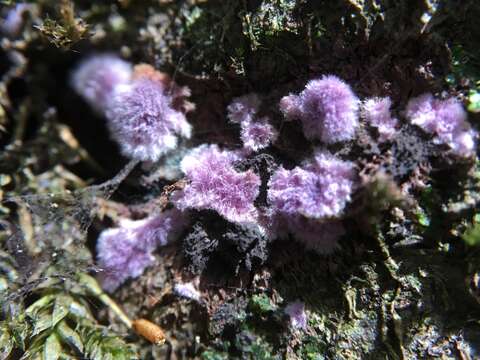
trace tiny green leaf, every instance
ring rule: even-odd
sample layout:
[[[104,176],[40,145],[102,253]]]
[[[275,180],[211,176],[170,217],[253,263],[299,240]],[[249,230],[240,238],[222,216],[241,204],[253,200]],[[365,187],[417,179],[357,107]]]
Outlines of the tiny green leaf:
[[[55,294],[51,294],[43,296],[27,308],[25,312],[29,317],[33,317],[35,314],[37,312],[43,308],[45,308],[49,306],[55,299],[57,295]]]
[[[7,359],[14,347],[14,339],[11,337],[9,332],[6,326],[1,326],[4,324],[0,324],[0,359]]]
[[[57,336],[55,332],[52,332],[47,338],[43,347],[42,360],[55,360],[59,359],[60,354],[62,351],[62,347],[60,341]]]
[[[52,327],[52,319],[51,314],[47,311],[41,311],[33,317],[34,324],[34,328],[32,334],[32,336],[34,336],[51,327]]]
[[[57,332],[60,338],[77,352],[83,352],[84,347],[80,337],[77,333],[68,326],[65,321],[61,321],[57,326]]]
[[[55,300],[55,302],[52,315],[52,327],[54,326],[65,317],[69,313],[69,309],[70,305],[72,302],[72,298],[63,294],[58,296]]]
[[[468,107],[468,111],[476,113],[480,112],[480,92],[479,92],[476,90],[470,90],[468,98],[469,102]]]
[[[472,246],[476,246],[480,245],[480,225],[479,223],[475,223],[474,225],[468,228],[462,236],[463,239],[467,245]]]
[[[69,311],[70,315],[73,315],[74,317],[81,318],[93,319],[93,317],[91,313],[87,307],[79,302],[73,300],[70,304]]]

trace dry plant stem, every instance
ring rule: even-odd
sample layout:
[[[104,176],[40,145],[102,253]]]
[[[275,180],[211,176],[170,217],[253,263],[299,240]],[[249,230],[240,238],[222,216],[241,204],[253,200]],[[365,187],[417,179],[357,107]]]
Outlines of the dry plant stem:
[[[123,311],[114,300],[109,297],[101,288],[94,278],[86,274],[81,273],[78,275],[79,283],[85,286],[87,292],[91,295],[97,298],[113,311],[116,316],[130,329],[132,329],[139,335],[150,341],[152,343],[156,345],[163,345],[166,339],[164,332],[159,326],[145,319],[137,319],[132,321]]]
[[[101,184],[92,186],[90,190],[97,190],[105,191],[105,198],[108,198],[116,189],[120,184],[130,173],[139,162],[139,160],[131,160],[114,178],[105,182]]]
[[[102,290],[95,279],[90,276],[86,274],[78,274],[80,284],[84,285],[86,289],[89,294],[98,298],[115,313],[124,324],[130,329],[132,328],[132,322],[119,306]]]

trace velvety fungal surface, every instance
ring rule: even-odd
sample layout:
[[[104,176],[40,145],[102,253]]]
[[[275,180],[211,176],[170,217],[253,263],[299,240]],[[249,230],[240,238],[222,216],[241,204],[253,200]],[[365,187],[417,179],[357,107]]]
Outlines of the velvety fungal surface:
[[[98,265],[103,269],[102,278],[102,283],[104,288],[109,291],[113,291],[124,282],[128,279],[140,276],[146,268],[152,264],[154,259],[152,253],[159,246],[163,246],[176,237],[186,224],[186,218],[184,214],[174,208],[142,220],[123,220],[118,228],[111,228],[103,231],[100,235],[97,242],[97,249]]]
[[[434,142],[447,144],[455,155],[466,157],[473,155],[477,134],[466,120],[467,115],[461,103],[455,99],[451,98],[444,100],[436,99],[431,93],[426,93],[410,100],[406,109],[406,116],[413,124],[418,126],[428,133],[434,135]]]
[[[242,123],[241,130],[241,139],[244,145],[244,148],[248,151],[256,152],[265,148],[269,146],[273,142],[274,142],[278,135],[274,127],[269,123],[269,119],[265,117],[255,121],[248,122]]]
[[[352,139],[358,126],[358,120],[359,100],[355,95],[349,85],[334,75],[326,75],[319,79],[312,80],[308,82],[304,90],[298,95],[290,95],[283,98],[280,102],[280,108],[285,115],[287,119],[300,119],[302,123],[305,136],[309,139],[318,139],[328,144]]]
[[[171,99],[166,93],[164,86],[159,82],[145,78],[141,78],[130,83],[116,88],[107,111],[108,124],[113,137],[118,143],[123,154],[127,157],[140,160],[156,161],[164,154],[177,146],[178,137],[190,138],[191,134],[191,126],[187,121],[184,114],[172,108]]]
[[[113,98],[114,92],[118,86],[125,85],[129,83],[131,79],[133,69],[132,65],[113,54],[96,54],[82,60],[73,72],[71,76],[71,84],[75,91],[80,95],[96,110],[102,113],[109,109],[109,105]]]
[[[260,178],[251,170],[240,172],[235,170],[233,162],[239,159],[236,153],[226,150],[221,150],[217,145],[203,145],[191,151],[181,162],[181,168],[189,182],[176,199],[175,205],[180,209],[214,210],[226,219],[234,223],[256,222],[258,214],[253,202],[259,194]]]
[[[369,125],[377,129],[379,137],[379,142],[391,141],[395,136],[398,125],[398,119],[392,117],[390,110],[391,104],[391,99],[387,97],[383,98],[371,98],[366,100],[363,104],[363,116]]]
[[[234,123],[243,124],[241,123],[251,122],[258,111],[261,101],[257,94],[252,93],[239,97],[235,98],[227,108],[227,115],[230,122]]]
[[[317,151],[313,159],[307,162],[301,167],[296,167],[291,170],[287,170],[282,167],[275,172],[269,181],[268,202],[276,212],[295,215],[299,214],[309,218],[319,219],[339,216],[349,200],[354,187],[355,179],[355,172],[352,164],[341,160],[326,152]]]
[[[285,307],[284,312],[289,316],[290,320],[290,324],[294,329],[305,330],[307,326],[307,320],[308,322],[307,316],[305,310],[305,304],[299,300],[294,302],[290,303]]]

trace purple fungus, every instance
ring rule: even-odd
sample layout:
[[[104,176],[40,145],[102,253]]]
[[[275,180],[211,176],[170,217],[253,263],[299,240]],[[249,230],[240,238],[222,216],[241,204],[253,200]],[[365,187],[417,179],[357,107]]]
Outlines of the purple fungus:
[[[393,139],[396,133],[396,128],[398,125],[398,119],[392,118],[390,110],[391,106],[391,99],[387,97],[382,98],[372,98],[365,101],[363,105],[363,115],[368,124],[378,130],[379,138],[378,137],[379,142],[385,142]]]
[[[201,294],[196,288],[192,282],[188,282],[186,283],[178,283],[174,285],[173,291],[177,296],[196,301],[200,301],[201,297]]]
[[[141,275],[147,266],[152,265],[154,258],[152,254],[155,249],[159,246],[163,246],[174,239],[184,227],[186,223],[185,215],[176,209],[172,209],[142,220],[122,220],[118,228],[105,229],[100,235],[97,242],[97,253],[98,263],[104,270],[101,277],[103,288],[108,291],[113,291],[129,278],[135,278]]]
[[[131,64],[112,54],[102,54],[100,55],[92,55],[81,62],[73,72],[71,78],[71,83],[74,90],[86,100],[92,108],[103,114],[106,110],[112,98],[114,91],[118,86],[128,84],[131,80],[133,68]]]
[[[230,151],[222,151],[215,145],[202,145],[185,156],[181,163],[181,168],[187,179],[188,183],[182,191],[176,194],[175,204],[180,209],[195,209],[200,210],[207,209],[216,211],[227,220],[234,223],[242,223],[257,222],[257,211],[254,205],[254,201],[259,194],[260,178],[251,170],[239,173],[234,167],[233,162],[238,160],[238,155]]]
[[[302,215],[308,218],[317,219],[336,217],[340,215],[349,200],[354,187],[355,179],[355,174],[352,163],[341,160],[326,152],[317,151],[313,159],[305,163],[303,167],[297,167],[291,170],[287,170],[281,167],[272,175],[268,185],[268,201],[275,212],[286,215]]]
[[[265,148],[269,146],[277,138],[278,134],[276,130],[269,122],[268,116],[255,121],[242,123],[241,128],[241,139],[244,145],[244,148],[249,152],[256,152]]]
[[[296,301],[288,304],[284,309],[284,313],[289,316],[290,320],[290,324],[293,329],[300,330],[305,330],[307,326],[307,315],[305,311],[305,304],[300,301]]]
[[[410,100],[406,109],[406,116],[411,123],[418,126],[428,133],[434,135],[434,142],[437,143],[447,144],[455,155],[462,157],[468,157],[473,155],[475,148],[475,142],[476,132],[472,129],[466,119],[467,115],[462,105],[458,100],[451,98],[444,100],[435,99],[432,94],[426,93]]]
[[[243,143],[243,146],[247,153],[256,152],[269,146],[278,136],[276,129],[271,125],[268,116],[256,120],[256,115],[260,106],[261,101],[257,95],[252,93],[234,99],[227,109],[230,122],[239,124],[241,128],[240,136]]]
[[[302,123],[305,136],[309,139],[319,139],[328,144],[352,139],[358,126],[358,115],[359,101],[353,92],[350,86],[337,77],[332,75],[328,75],[318,79],[309,81],[303,91],[298,95],[289,95],[281,99],[280,104],[280,108],[288,120],[299,119]]]
[[[18,3],[7,11],[5,16],[0,25],[0,31],[5,35],[11,38],[14,38],[19,35],[24,25],[26,15],[34,10],[35,10],[35,5],[26,3]]]
[[[227,108],[228,115],[227,115],[230,122],[240,124],[252,121],[254,117],[258,111],[261,102],[259,98],[256,94],[252,93],[240,97],[234,98],[230,105]]]
[[[189,138],[191,134],[191,126],[187,121],[184,114],[172,108],[172,98],[168,96],[162,83],[146,78],[139,78],[129,84],[116,87],[111,101],[106,112],[109,128],[114,139],[119,143],[122,153],[129,158],[145,161],[156,161],[164,154],[177,146],[178,136]]]
[[[300,119],[302,115],[302,104],[301,97],[296,95],[291,94],[283,97],[280,101],[279,107],[282,112],[289,121],[291,120]]]

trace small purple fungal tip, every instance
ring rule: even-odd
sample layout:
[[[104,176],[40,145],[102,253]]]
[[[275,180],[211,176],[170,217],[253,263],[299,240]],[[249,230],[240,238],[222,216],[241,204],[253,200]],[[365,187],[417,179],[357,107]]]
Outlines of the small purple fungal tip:
[[[285,314],[290,317],[290,324],[292,328],[299,330],[305,330],[307,327],[307,315],[305,311],[305,304],[300,301],[294,301],[296,302],[289,303],[284,310]]]
[[[111,228],[103,231],[100,235],[97,242],[97,253],[98,263],[104,270],[101,277],[103,289],[111,292],[115,290],[124,282],[130,278],[135,278],[141,275],[145,269],[153,263],[154,258],[152,254],[156,247],[165,245],[176,237],[186,224],[186,218],[179,210],[172,209],[142,220],[123,220],[118,228]]]
[[[174,289],[173,290],[176,295],[182,297],[199,302],[201,298],[201,296],[200,292],[196,289],[192,282],[188,282],[186,283],[178,283],[174,285]]]
[[[108,106],[112,98],[114,91],[118,86],[128,84],[131,80],[133,68],[131,64],[112,54],[103,54],[101,55],[93,55],[82,61],[73,72],[71,78],[71,84],[75,91],[80,95],[98,112],[104,113]]]
[[[379,138],[378,137],[379,142],[385,142],[393,139],[396,133],[396,128],[398,125],[398,121],[396,118],[392,118],[390,111],[391,103],[391,99],[387,97],[382,98],[372,98],[365,101],[363,105],[363,115],[368,124],[378,130]]]
[[[191,126],[187,121],[184,114],[172,108],[171,99],[166,93],[164,86],[159,82],[145,78],[141,78],[126,85],[118,86],[115,90],[111,101],[106,112],[109,127],[113,137],[119,144],[123,154],[128,157],[144,161],[156,161],[164,154],[177,146],[178,136],[189,138],[191,134]]]
[[[252,93],[233,99],[232,103],[227,107],[228,117],[231,122],[241,124],[245,122],[251,122],[258,111],[261,102],[257,94]]]
[[[260,99],[257,94],[250,94],[235,98],[227,109],[230,122],[240,124],[241,128],[241,139],[243,143],[243,146],[247,153],[255,152],[265,148],[275,141],[278,135],[276,129],[270,124],[268,116],[256,120],[256,115],[261,103]]]
[[[466,121],[467,115],[461,103],[455,99],[451,98],[444,100],[435,99],[432,94],[428,93],[419,96],[410,100],[407,106],[406,112],[406,116],[413,124],[418,126],[428,133],[434,135],[434,142],[446,144],[451,148],[453,153],[461,157],[468,157],[474,155],[476,132],[470,128],[470,124]]]
[[[304,89],[298,96],[294,95],[289,95],[281,99],[280,104],[280,108],[288,119],[301,119],[304,133],[308,139],[319,139],[328,144],[352,139],[358,126],[358,115],[359,101],[351,89],[350,86],[337,77],[332,75],[328,75],[318,79],[309,81]]]
[[[265,148],[269,146],[277,138],[278,134],[276,130],[269,122],[268,116],[255,121],[242,123],[241,128],[241,138],[245,149],[250,152],[255,152]]]
[[[269,181],[268,200],[275,212],[286,215],[302,215],[308,218],[319,219],[338,217],[349,200],[355,183],[355,174],[352,163],[341,160],[326,152],[318,151],[312,160],[304,164],[303,168],[297,167],[291,170],[287,170],[281,167],[275,172]]]
[[[12,38],[18,36],[24,24],[25,20],[25,15],[30,12],[34,9],[34,5],[26,3],[18,3],[13,7],[8,10],[5,17],[2,21],[0,25],[0,29],[3,34]]]
[[[284,97],[280,100],[279,107],[282,112],[285,116],[287,120],[292,120],[300,118],[302,115],[301,106],[302,108],[302,102],[300,96],[291,94]]]
[[[236,223],[243,223],[256,222],[258,214],[253,202],[259,194],[260,178],[251,170],[240,172],[236,171],[233,165],[234,161],[238,160],[238,155],[230,151],[222,151],[215,145],[202,145],[185,156],[181,163],[181,168],[189,182],[181,192],[176,195],[175,204],[180,209],[207,209],[216,211],[227,220]]]

